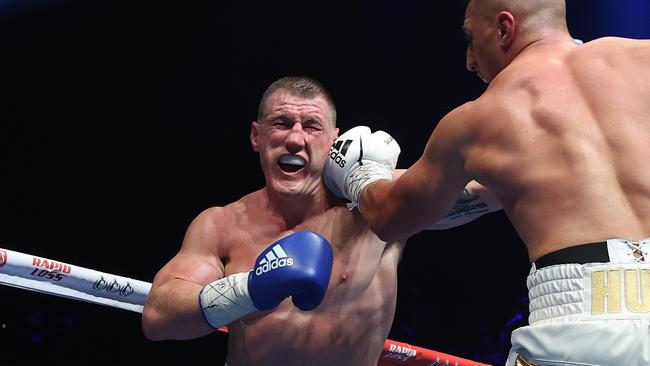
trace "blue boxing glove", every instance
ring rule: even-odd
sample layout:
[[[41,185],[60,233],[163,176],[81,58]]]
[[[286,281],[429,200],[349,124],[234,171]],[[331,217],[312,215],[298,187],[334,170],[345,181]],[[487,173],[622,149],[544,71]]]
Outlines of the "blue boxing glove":
[[[254,269],[249,272],[233,274],[210,283],[203,288],[199,296],[200,305],[206,320],[213,328],[218,328],[256,310],[268,310],[276,307],[287,297],[291,296],[295,306],[304,311],[311,310],[319,306],[323,299],[327,290],[332,269],[333,255],[329,242],[318,234],[310,231],[301,231],[289,235],[270,245],[256,259]]]
[[[249,274],[248,285],[251,299],[256,308],[260,310],[266,310],[276,307],[284,298],[291,296],[295,306],[304,311],[311,310],[317,307],[324,298],[329,282],[332,269],[333,256],[331,247],[326,239],[311,231],[300,231],[281,239],[262,252],[256,261],[256,267]]]

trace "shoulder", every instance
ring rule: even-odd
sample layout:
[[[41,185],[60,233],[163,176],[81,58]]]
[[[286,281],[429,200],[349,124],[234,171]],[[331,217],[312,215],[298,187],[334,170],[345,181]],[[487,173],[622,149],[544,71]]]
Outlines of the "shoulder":
[[[441,119],[435,128],[429,144],[445,151],[455,151],[470,143],[474,138],[478,128],[481,126],[482,104],[481,99],[468,102],[452,110]]]
[[[482,96],[475,100],[467,102],[455,108],[448,113],[442,118],[441,123],[452,123],[456,125],[466,125],[470,123],[475,119],[471,117],[476,116],[480,112],[483,98],[485,97],[485,92]]]
[[[181,253],[189,254],[192,253],[199,254],[218,253],[217,249],[222,241],[225,232],[223,228],[227,227],[227,223],[223,219],[227,217],[229,210],[225,207],[212,207],[201,211],[192,221],[186,230],[181,249]]]
[[[634,39],[618,37],[603,37],[585,44],[585,50],[589,50],[594,49],[608,57],[627,57],[642,63],[647,64],[648,60],[650,57],[650,40],[646,39]]]
[[[228,244],[236,234],[241,223],[249,210],[248,206],[244,200],[240,200],[231,203],[225,206],[214,206],[205,209],[196,216],[191,222],[187,229],[184,237],[182,246],[183,250],[214,253],[223,256],[227,251]]]
[[[588,42],[581,46],[585,49],[595,47],[610,47],[614,46],[627,47],[636,47],[641,46],[650,47],[650,40],[646,39],[636,39],[620,37],[611,36],[604,37],[598,38]]]
[[[224,206],[214,206],[205,209],[196,216],[191,223],[190,228],[194,226],[212,230],[217,230],[226,232],[231,231],[235,228],[242,219],[248,216],[250,212],[254,212],[262,199],[260,196],[260,190],[246,195],[238,200],[230,203]]]
[[[194,218],[188,228],[188,232],[199,231],[219,231],[231,226],[233,222],[236,222],[233,207],[229,205],[224,207],[216,206],[205,209]]]
[[[630,40],[624,38],[614,37],[602,37],[590,41],[578,46],[572,47],[571,52],[567,53],[567,58],[570,66],[579,67],[585,67],[585,63],[596,62],[601,62],[605,59],[619,54],[629,47],[631,45]]]

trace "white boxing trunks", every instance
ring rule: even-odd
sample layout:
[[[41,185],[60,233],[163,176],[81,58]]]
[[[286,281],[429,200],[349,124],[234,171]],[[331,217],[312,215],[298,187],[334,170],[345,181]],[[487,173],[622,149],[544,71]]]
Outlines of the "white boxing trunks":
[[[645,366],[650,365],[650,255],[650,238],[636,243],[623,239],[611,239],[606,242],[587,244],[566,248],[542,257],[533,264],[527,282],[530,303],[529,325],[517,329],[511,334],[512,348],[506,366],[553,365]]]

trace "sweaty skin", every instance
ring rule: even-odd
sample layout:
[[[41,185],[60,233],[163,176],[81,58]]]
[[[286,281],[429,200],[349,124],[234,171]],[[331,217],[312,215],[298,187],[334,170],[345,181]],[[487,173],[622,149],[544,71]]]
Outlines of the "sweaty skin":
[[[396,304],[397,280],[397,265],[403,249],[403,242],[386,244],[373,233],[357,211],[349,212],[344,203],[329,196],[320,177],[332,143],[338,135],[326,100],[321,97],[302,98],[280,89],[271,94],[263,117],[251,126],[251,145],[259,154],[267,186],[225,206],[207,209],[196,217],[188,229],[180,251],[156,275],[150,295],[144,308],[142,322],[145,335],[154,340],[196,338],[213,332],[204,319],[198,301],[198,295],[203,286],[223,276],[250,270],[261,251],[274,241],[299,230],[311,230],[325,237],[331,244],[334,255],[332,275],[324,301],[315,310],[300,312],[288,298],[272,311],[253,312],[229,324],[228,349],[229,366],[268,365],[323,365],[375,366],[391,326]],[[304,161],[303,167],[294,163]]]
[[[650,237],[650,119],[650,41],[618,38],[602,38],[577,46],[564,25],[542,24],[540,20],[552,19],[553,14],[542,13],[517,23],[517,16],[530,2],[497,1],[484,3],[506,4],[513,9],[514,18],[502,11],[483,16],[475,0],[468,4],[463,28],[470,42],[466,65],[490,85],[477,100],[461,105],[442,119],[430,137],[422,157],[396,181],[374,183],[362,192],[361,201],[362,212],[381,238],[388,239],[415,234],[442,216],[453,203],[454,194],[473,178],[495,193],[525,244],[532,262],[547,253],[569,246],[615,238],[641,239]]]

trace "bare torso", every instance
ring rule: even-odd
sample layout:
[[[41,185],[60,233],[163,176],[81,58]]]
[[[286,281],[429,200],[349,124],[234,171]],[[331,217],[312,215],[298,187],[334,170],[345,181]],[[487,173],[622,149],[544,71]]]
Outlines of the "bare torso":
[[[469,106],[477,115],[472,147],[465,152],[466,170],[496,194],[527,247],[531,260],[564,247],[613,238],[644,239],[650,235],[650,41],[642,41],[605,38],[579,46],[557,46],[534,45],[525,51],[493,81],[482,97]]]
[[[229,324],[228,362],[232,366],[257,365],[342,365],[375,366],[392,323],[395,308],[397,285],[396,269],[401,251],[399,245],[385,245],[368,228],[356,211],[352,214],[344,207],[334,207],[289,231],[280,231],[264,206],[262,195],[256,192],[225,208],[233,228],[220,245],[219,254],[225,267],[225,275],[251,270],[260,252],[271,243],[292,232],[307,229],[315,231],[327,238],[333,247],[334,259],[332,275],[327,294],[322,304],[315,310],[306,312],[300,311],[286,298],[276,310],[253,313]]]

